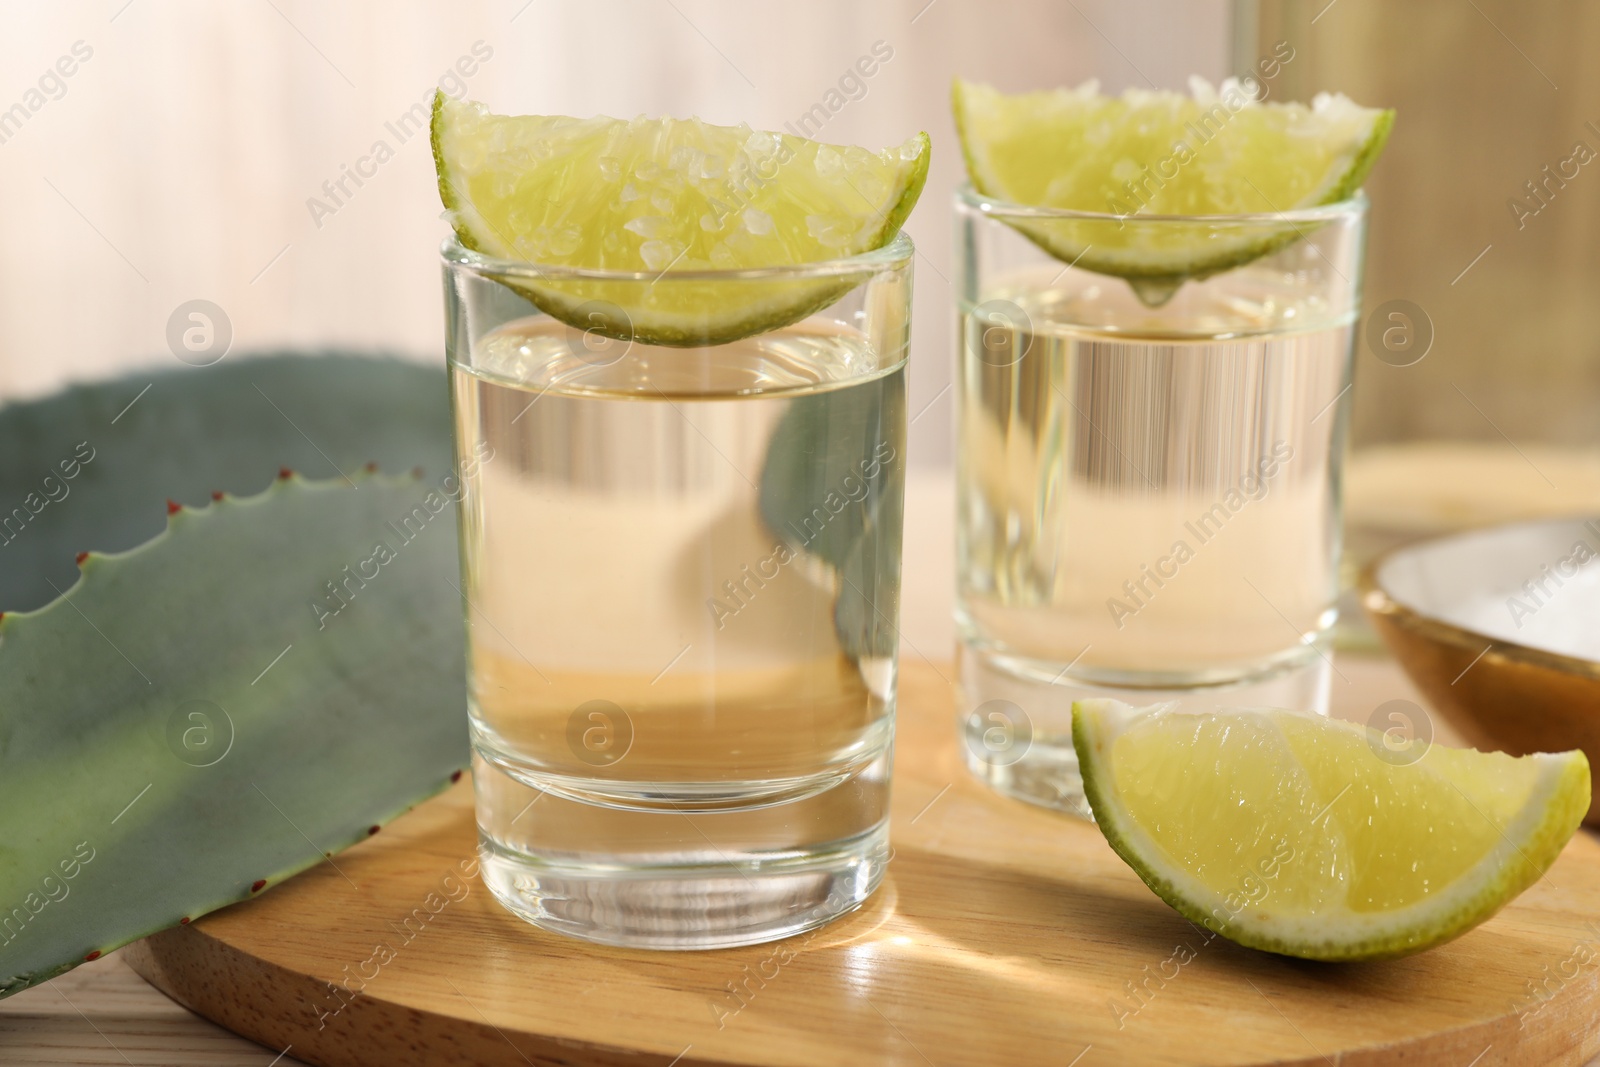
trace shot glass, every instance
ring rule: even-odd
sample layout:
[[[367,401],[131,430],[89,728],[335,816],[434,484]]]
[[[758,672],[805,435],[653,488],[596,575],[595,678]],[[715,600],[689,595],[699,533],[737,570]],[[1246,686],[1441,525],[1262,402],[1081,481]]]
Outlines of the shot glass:
[[[959,729],[968,766],[991,786],[1023,799],[1088,816],[1071,737],[1072,701],[1105,696],[1138,704],[1177,701],[1188,707],[1277,705],[1327,712],[1328,638],[1337,610],[1342,465],[1363,257],[1365,197],[1303,211],[1243,216],[1104,215],[1036,208],[992,200],[964,187],[955,197],[958,266],[957,394]],[[1209,258],[1202,281],[1150,274],[1130,281],[1084,268],[1109,265],[1130,274],[1180,245]]]
[[[814,927],[860,905],[879,883],[888,860],[888,790],[895,707],[912,243],[903,235],[884,248],[851,258],[772,269],[631,274],[492,260],[450,241],[443,247],[448,357],[458,460],[465,470],[459,532],[476,807],[484,881],[507,908],[540,927],[610,945],[697,950],[768,941]],[[802,320],[716,345],[649,344],[631,327],[630,306],[692,334],[706,316],[747,308],[751,321],[795,305],[817,308]]]

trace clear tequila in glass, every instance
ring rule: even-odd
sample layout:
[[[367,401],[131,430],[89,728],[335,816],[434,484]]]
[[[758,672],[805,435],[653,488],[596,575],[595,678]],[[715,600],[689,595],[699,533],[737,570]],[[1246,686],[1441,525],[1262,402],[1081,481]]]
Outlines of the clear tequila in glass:
[[[876,257],[835,305],[794,325],[714,347],[664,348],[584,336],[452,263],[458,329],[450,361],[458,448],[482,455],[462,495],[462,577],[469,638],[469,696],[485,879],[504,904],[540,925],[602,942],[694,949],[767,940],[811,927],[859,904],[879,882],[887,860],[889,758],[893,729],[905,427],[905,373],[909,240]]]
[[[1326,710],[1326,634],[1336,618],[1339,491],[1359,268],[1361,203],[1342,211],[1319,208],[1303,239],[1264,259],[1142,298],[1123,280],[1075,269],[1050,257],[995,217],[1005,208],[964,192],[957,197],[958,227],[966,253],[958,312],[958,619],[963,700],[960,724],[969,765],[993,786],[1030,800],[1086,814],[1071,741],[1071,701],[1105,695],[1145,704],[1174,698],[1192,706],[1270,704]],[[1126,225],[1162,226],[1161,218]]]

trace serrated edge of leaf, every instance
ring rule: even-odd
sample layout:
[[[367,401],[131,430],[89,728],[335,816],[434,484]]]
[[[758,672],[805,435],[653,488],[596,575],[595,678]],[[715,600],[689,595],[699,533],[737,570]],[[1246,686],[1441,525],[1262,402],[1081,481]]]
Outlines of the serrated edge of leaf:
[[[409,803],[375,818],[373,822],[347,840],[335,840],[330,848],[302,865],[293,865],[263,876],[258,887],[194,909],[116,943],[87,947],[85,956],[42,971],[0,977],[0,1000],[50,980],[134,942],[239,902],[252,899],[283,882],[330,859],[335,854],[371,837],[374,828],[382,827],[448,789],[462,777],[469,765],[462,765]],[[342,478],[309,479],[286,469],[259,493],[248,496],[226,495],[201,508],[182,508],[168,513],[167,527],[150,539],[126,551],[111,553],[89,553],[83,562],[96,564],[96,569],[148,551],[171,536],[177,522],[201,521],[218,505],[227,504],[231,506],[262,504],[270,495],[291,492],[341,488]],[[32,611],[0,613],[0,650],[6,634],[20,625],[26,626],[52,610],[64,609],[66,600],[89,578],[85,569],[77,581],[48,603]],[[405,475],[386,475],[369,466],[358,471],[350,480],[386,482],[396,486],[423,482],[423,477],[417,470]]]

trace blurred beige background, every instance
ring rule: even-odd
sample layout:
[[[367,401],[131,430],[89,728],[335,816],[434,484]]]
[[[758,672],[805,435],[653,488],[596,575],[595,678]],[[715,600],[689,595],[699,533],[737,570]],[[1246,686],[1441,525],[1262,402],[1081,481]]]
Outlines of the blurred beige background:
[[[462,57],[493,50],[466,82],[469,94],[505,111],[584,114],[668,113],[775,128],[810,109],[856,59],[882,40],[894,54],[824,129],[824,139],[883,147],[927,128],[935,140],[933,173],[908,228],[920,247],[912,373],[913,463],[944,464],[950,459],[950,192],[962,173],[948,109],[949,79],[957,72],[1015,90],[1102,78],[1109,90],[1134,85],[1181,86],[1190,72],[1225,74],[1231,46],[1227,3],[1024,0],[999,5],[962,0],[823,0],[804,4],[713,0],[480,0],[451,3],[310,2],[306,0],[100,0],[90,3],[0,3],[0,117],[46,79],[40,108],[0,128],[0,192],[9,226],[0,251],[0,400],[46,392],[66,380],[112,374],[140,364],[173,365],[164,337],[169,316],[180,303],[201,297],[222,306],[233,324],[233,352],[275,345],[380,347],[441,361],[442,316],[435,251],[444,233],[425,135],[401,142],[389,129]],[[395,151],[334,213],[314,221],[306,203],[380,141]],[[51,78],[63,56],[71,76]]]
[[[919,245],[912,378],[912,462],[925,467],[950,463],[950,191],[962,175],[947,99],[956,72],[1015,91],[1099,78],[1110,92],[1131,86],[1182,87],[1191,71],[1218,79],[1289,43],[1295,54],[1273,85],[1279,100],[1333,88],[1401,112],[1394,137],[1368,185],[1373,204],[1365,309],[1387,326],[1389,301],[1408,300],[1433,338],[1425,359],[1375,351],[1362,329],[1354,404],[1355,445],[1382,469],[1357,461],[1358,480],[1379,485],[1384,508],[1467,509],[1483,464],[1515,465],[1537,510],[1566,509],[1600,500],[1600,299],[1600,163],[1569,165],[1564,185],[1547,181],[1581,141],[1600,154],[1600,0],[1565,0],[1531,8],[1506,0],[1394,4],[1379,0],[1009,0],[820,0],[802,5],[721,0],[498,0],[314,3],[309,0],[95,0],[44,5],[0,0],[0,185],[9,224],[0,252],[0,401],[44,393],[66,381],[173,362],[165,341],[169,315],[185,300],[210,299],[230,316],[234,353],[279,345],[385,348],[419,360],[440,360],[441,312],[434,252],[443,233],[426,141],[400,122],[443,76],[501,111],[676,114],[776,128],[806,112],[878,41],[893,55],[823,129],[823,138],[878,147],[927,128],[935,140],[933,174],[908,229]],[[1431,498],[1395,449],[1437,439],[1468,443],[1445,474],[1435,462]],[[323,187],[357,166],[370,175],[335,204]],[[395,154],[380,166],[362,162],[382,140]],[[311,197],[336,208],[313,218]],[[1513,198],[1539,210],[1519,220]]]
[[[1389,545],[1429,533],[1544,515],[1600,512],[1600,183],[1600,70],[1592,60],[1600,40],[1600,2],[1559,0],[1531,5],[1509,0],[1433,0],[1398,4],[1380,0],[1237,0],[1235,60],[1283,39],[1296,43],[1297,59],[1282,71],[1282,89],[1295,99],[1337,88],[1361,102],[1395,107],[1399,115],[1385,155],[1366,186],[1372,201],[1363,328],[1358,342],[1353,410],[1354,453],[1347,481],[1347,561],[1353,565]],[[1410,351],[1385,351],[1381,334],[1392,325],[1413,333]]]
[[[1597,443],[1600,389],[1600,69],[1593,60],[1600,41],[1600,5],[1591,0],[1529,4],[1498,0],[1394,4],[1385,0],[1262,0],[1239,5],[1242,23],[1257,9],[1258,47],[1278,38],[1301,42],[1296,61],[1283,69],[1284,89],[1296,98],[1335,88],[1362,102],[1395,107],[1399,116],[1384,158],[1367,185],[1372,202],[1366,301],[1368,312],[1399,298],[1421,306],[1434,325],[1434,348],[1415,366],[1387,365],[1365,350],[1359,369],[1355,415],[1358,441],[1371,444],[1427,436],[1503,441],[1496,426],[1514,440],[1589,445]],[[1592,163],[1573,158],[1577,143],[1585,142]]]

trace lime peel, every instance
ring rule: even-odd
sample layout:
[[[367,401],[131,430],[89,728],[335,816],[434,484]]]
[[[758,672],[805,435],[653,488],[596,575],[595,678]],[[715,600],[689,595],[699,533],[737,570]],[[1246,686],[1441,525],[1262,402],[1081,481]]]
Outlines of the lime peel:
[[[1197,714],[1097,700],[1074,705],[1073,735],[1088,801],[1109,844],[1155,893],[1186,918],[1247,947],[1315,960],[1358,960],[1408,955],[1456,937],[1479,925],[1544,874],[1581,823],[1590,801],[1589,766],[1581,751],[1520,757],[1433,745],[1397,752],[1377,730],[1289,710],[1248,709]]]

